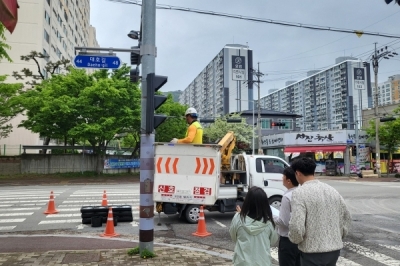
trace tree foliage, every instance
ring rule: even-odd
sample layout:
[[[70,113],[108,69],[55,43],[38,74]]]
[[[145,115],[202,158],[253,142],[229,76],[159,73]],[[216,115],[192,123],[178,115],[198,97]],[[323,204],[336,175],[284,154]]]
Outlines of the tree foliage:
[[[156,130],[155,139],[158,142],[168,142],[174,138],[184,138],[187,128],[187,124],[184,115],[187,106],[174,102],[173,95],[169,94],[167,98],[166,102],[157,109],[157,113],[162,114],[160,113],[167,115],[168,117],[165,122],[160,125]]]
[[[212,124],[204,129],[204,138],[205,142],[215,142],[225,136],[228,131],[233,131],[235,135],[238,143],[239,142],[248,144],[252,142],[253,130],[252,126],[248,125],[243,118],[241,123],[228,123],[225,117],[218,119]],[[229,117],[230,118],[241,118],[239,114],[236,114]]]
[[[9,49],[12,47],[4,42],[6,41],[5,34],[5,29],[6,29],[2,23],[0,21],[0,61],[3,59],[5,59],[9,61],[10,62],[12,62],[12,60],[8,54],[7,51],[7,49]]]
[[[21,107],[16,100],[16,98],[23,88],[23,84],[18,83],[10,84],[4,82],[7,76],[3,75],[4,76],[0,76],[0,139],[8,137],[12,130],[12,125],[9,121],[12,119],[18,114],[22,111]]]
[[[380,146],[384,146],[385,150],[387,150],[390,158],[392,158],[392,154],[400,147],[400,118],[389,122],[380,123],[378,133],[379,140]],[[369,125],[366,131],[370,137],[370,140],[375,140],[376,136],[375,124],[375,120],[370,120]],[[400,109],[396,109],[395,113],[399,114]],[[389,171],[386,173],[389,174]],[[392,161],[391,164],[392,166]]]

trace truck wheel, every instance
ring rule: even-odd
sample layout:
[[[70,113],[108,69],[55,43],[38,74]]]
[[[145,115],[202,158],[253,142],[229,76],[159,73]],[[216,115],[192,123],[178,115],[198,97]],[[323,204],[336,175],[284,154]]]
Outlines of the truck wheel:
[[[185,217],[187,222],[193,224],[197,223],[199,218],[200,208],[200,206],[198,205],[188,205],[185,210]]]
[[[281,205],[281,197],[279,196],[274,196],[270,198],[269,197],[269,202],[272,207],[274,207],[279,210]]]

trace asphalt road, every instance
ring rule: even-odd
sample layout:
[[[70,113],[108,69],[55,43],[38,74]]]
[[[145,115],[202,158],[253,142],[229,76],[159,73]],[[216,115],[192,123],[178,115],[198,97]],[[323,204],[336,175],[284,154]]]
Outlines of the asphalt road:
[[[139,188],[138,184],[127,184],[101,185],[79,185],[23,186],[5,186],[1,187],[0,204],[0,234],[4,235],[13,234],[57,234],[97,236],[104,232],[105,226],[94,228],[87,225],[82,225],[80,221],[80,207],[86,205],[101,205],[103,190],[107,190],[108,203],[114,205],[128,204],[132,205],[134,219],[132,223],[118,223],[114,230],[124,238],[137,240],[139,231],[138,222]],[[370,182],[324,181],[336,188],[344,197],[352,214],[353,222],[353,227],[350,234],[345,240],[345,247],[341,253],[341,262],[337,265],[400,265],[400,226],[399,222],[400,206],[400,182]],[[176,215],[168,215],[161,214],[159,221],[157,214],[154,219],[155,242],[197,246],[205,245],[232,251],[234,246],[229,236],[228,229],[234,213],[221,213],[205,211],[207,230],[213,235],[202,238],[191,235],[197,230],[197,225],[188,224]],[[44,215],[51,189],[56,196],[56,208],[61,212],[53,215]],[[0,252],[10,249],[14,245],[0,240]],[[161,225],[157,225],[160,220]]]

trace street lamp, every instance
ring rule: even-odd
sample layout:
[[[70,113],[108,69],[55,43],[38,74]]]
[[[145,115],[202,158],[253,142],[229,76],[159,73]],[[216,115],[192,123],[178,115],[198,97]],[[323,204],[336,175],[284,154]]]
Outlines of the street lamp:
[[[139,31],[132,30],[126,35],[130,38],[133,39],[138,40],[140,35]]]
[[[255,115],[254,108],[255,110],[254,105],[255,101],[253,100],[248,100],[234,99],[237,100],[242,101],[253,102],[252,113],[252,129],[253,127],[252,134],[252,155],[254,155],[254,145],[255,143],[254,144],[255,138],[255,131],[254,124],[255,126],[254,119]]]
[[[380,119],[378,113],[379,113],[378,104],[378,72],[379,62],[382,58],[389,59],[391,58],[389,57],[394,57],[397,53],[392,51],[388,51],[387,46],[378,50],[376,48],[377,43],[375,43],[375,50],[373,55],[372,53],[372,63],[374,71],[375,91],[375,104],[374,108],[375,112],[375,143],[376,141],[375,148],[375,157],[376,172],[379,178],[381,177],[380,164],[380,151],[379,130],[379,125]]]

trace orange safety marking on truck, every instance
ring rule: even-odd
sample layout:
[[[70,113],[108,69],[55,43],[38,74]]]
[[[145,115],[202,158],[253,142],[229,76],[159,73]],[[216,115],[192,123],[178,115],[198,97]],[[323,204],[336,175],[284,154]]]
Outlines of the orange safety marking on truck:
[[[203,158],[203,160],[204,166],[202,174],[206,174],[207,172],[208,165],[207,158]]]
[[[199,173],[201,166],[200,158],[196,157],[196,164],[197,166],[195,172],[197,175]]]
[[[162,159],[164,158],[160,157],[159,157],[157,161],[157,173],[161,173],[162,172],[161,167]]]
[[[214,159],[210,159],[211,168],[210,169],[209,174],[210,176],[213,172],[215,167],[214,163]]]
[[[168,157],[166,162],[165,165],[166,173],[170,173],[169,168],[169,164],[171,160],[171,157]]]
[[[174,174],[177,174],[177,164],[179,160],[179,158],[175,158],[174,161],[173,166],[173,170]]]

